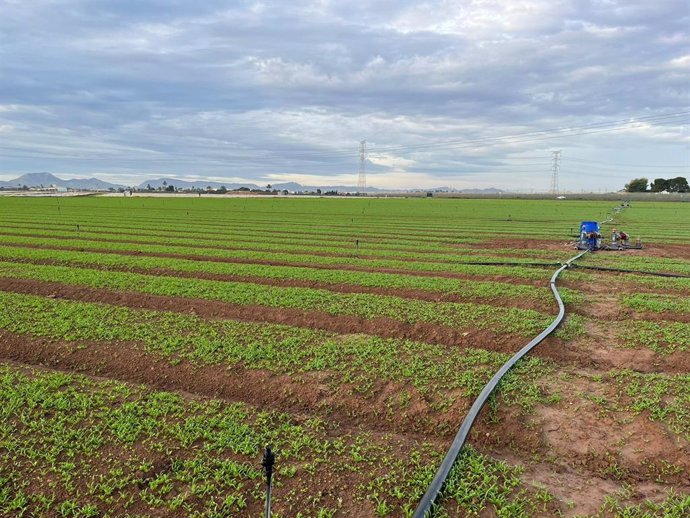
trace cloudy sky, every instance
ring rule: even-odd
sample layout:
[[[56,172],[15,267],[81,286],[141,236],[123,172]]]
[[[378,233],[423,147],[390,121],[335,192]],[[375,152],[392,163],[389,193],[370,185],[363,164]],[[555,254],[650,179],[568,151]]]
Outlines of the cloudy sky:
[[[0,0],[0,179],[9,179],[25,172],[49,171],[64,177],[94,176],[131,185],[154,176],[254,181],[261,184],[292,180],[311,185],[357,184],[360,140],[366,139],[369,151],[366,165],[368,184],[377,187],[493,187],[545,191],[550,183],[552,150],[562,149],[560,182],[563,189],[618,189],[632,176],[669,177],[689,174],[690,4],[685,0],[474,0],[411,2],[405,0],[253,2],[210,0]]]

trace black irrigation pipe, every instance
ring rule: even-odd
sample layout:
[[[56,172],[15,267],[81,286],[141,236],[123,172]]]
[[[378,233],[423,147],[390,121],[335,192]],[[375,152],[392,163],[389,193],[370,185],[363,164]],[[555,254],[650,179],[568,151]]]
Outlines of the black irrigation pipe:
[[[550,287],[559,306],[559,313],[550,325],[504,364],[485,386],[471,407],[452,443],[435,476],[415,511],[413,518],[425,518],[430,516],[436,499],[440,493],[451,470],[465,442],[471,428],[484,405],[503,377],[518,361],[553,332],[562,321],[565,315],[565,307],[556,287],[556,280],[563,271],[570,267],[571,263],[583,256],[588,251],[586,250],[564,262],[553,275],[550,281]]]
[[[677,274],[660,272],[652,272],[639,270],[621,269],[615,268],[594,266],[588,265],[571,265],[575,268],[587,269],[594,270],[610,272],[630,273],[635,274],[639,274],[672,278],[689,278],[690,280],[690,275]]]

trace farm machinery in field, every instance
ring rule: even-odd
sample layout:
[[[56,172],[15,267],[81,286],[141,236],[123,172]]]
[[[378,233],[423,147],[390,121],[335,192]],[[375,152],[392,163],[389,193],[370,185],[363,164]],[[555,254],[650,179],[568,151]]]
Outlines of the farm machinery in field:
[[[581,250],[589,250],[594,251],[599,250],[614,251],[618,251],[630,249],[642,249],[642,244],[639,237],[635,243],[631,243],[629,235],[623,231],[619,231],[614,228],[611,232],[610,240],[606,240],[602,237],[600,224],[596,221],[583,221],[580,225],[580,231],[579,238],[575,243],[577,248]]]

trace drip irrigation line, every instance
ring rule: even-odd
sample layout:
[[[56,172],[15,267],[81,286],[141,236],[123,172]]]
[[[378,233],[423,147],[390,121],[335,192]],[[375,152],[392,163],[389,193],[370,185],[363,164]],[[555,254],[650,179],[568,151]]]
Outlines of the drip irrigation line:
[[[690,278],[690,275],[677,274],[660,272],[653,272],[638,270],[624,269],[605,267],[586,265],[571,265],[575,268],[587,269],[594,270],[610,272],[630,273],[635,274],[639,274],[663,277],[672,278]]]
[[[554,331],[562,321],[565,315],[565,307],[557,289],[556,280],[563,271],[570,267],[573,262],[585,255],[589,251],[585,250],[563,263],[553,275],[550,281],[550,286],[559,308],[559,313],[550,325],[505,363],[484,387],[470,409],[454,439],[434,478],[416,509],[413,518],[427,518],[433,510],[436,499],[440,493],[453,466],[465,443],[468,435],[481,410],[505,374],[522,358]]]

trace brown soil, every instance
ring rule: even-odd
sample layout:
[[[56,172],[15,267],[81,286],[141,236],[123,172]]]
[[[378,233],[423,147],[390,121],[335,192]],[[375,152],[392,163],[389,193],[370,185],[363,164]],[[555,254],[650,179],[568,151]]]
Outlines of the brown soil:
[[[607,321],[611,323],[622,320],[639,320],[660,321],[665,320],[683,322],[690,322],[690,314],[678,312],[639,312],[622,305],[620,301],[621,297],[627,294],[640,292],[655,293],[662,291],[660,288],[640,289],[632,283],[620,283],[608,275],[598,275],[596,279],[588,283],[575,283],[566,280],[562,285],[581,291],[585,296],[585,301],[570,305],[571,311],[598,321]]]
[[[590,339],[578,341],[576,345],[585,357],[589,358],[591,362],[582,364],[605,372],[614,369],[627,369],[644,373],[687,374],[690,370],[690,352],[679,351],[666,355],[661,355],[647,348],[624,349],[616,346],[617,340],[609,338],[599,341]]]
[[[385,256],[385,250],[380,250],[384,253],[380,255],[368,255],[353,248],[348,252],[328,252],[306,248],[300,251],[280,250],[280,254],[301,255],[308,254],[313,256],[326,257],[339,257],[345,260],[352,257],[360,259],[375,260],[385,260],[387,259],[398,260],[402,259],[393,255]],[[109,238],[92,236],[84,237],[77,235],[73,236],[61,236],[59,241],[67,241],[88,239],[88,241],[97,242],[113,243],[144,246],[150,245],[154,246],[187,247],[194,247],[195,245],[172,242],[160,241],[138,241],[133,239],[119,238]],[[216,250],[220,250],[229,252],[238,251],[244,251],[264,253],[276,253],[275,250],[257,247],[257,248],[237,246],[219,245],[215,245],[205,243],[201,245],[197,245],[199,249]],[[435,258],[421,258],[423,262],[443,264],[451,262]],[[55,239],[55,236],[48,234],[36,234],[30,234],[30,237],[36,238]],[[17,234],[13,233],[0,231],[0,235],[12,236],[16,238]],[[408,250],[415,253],[420,253],[420,250]]]
[[[361,240],[368,240],[380,237],[387,239],[400,239],[400,231],[404,232],[403,239],[417,239],[421,241],[437,242],[441,239],[449,238],[447,230],[424,227],[410,227],[397,225],[393,228],[389,227],[382,231],[371,231],[354,228],[350,225],[335,224],[331,223],[328,227],[344,230],[350,232],[351,239],[356,239],[359,235]],[[217,230],[223,230],[235,223],[244,228],[246,220],[228,218],[221,224],[202,224],[193,221],[195,233],[218,236]],[[278,230],[266,228],[258,229],[252,227],[251,231],[272,234],[305,236],[298,224],[293,231],[282,229]],[[182,218],[164,218],[163,222],[167,225],[174,223],[181,223],[186,226],[191,220]],[[140,229],[141,227],[125,227],[118,225],[108,225],[99,223],[93,227],[118,229],[129,228]],[[174,233],[174,230],[163,230],[153,227],[152,232]],[[88,223],[81,226],[82,230],[92,230]],[[75,229],[74,225],[63,225],[64,229],[71,230]],[[340,236],[344,239],[349,236]],[[24,223],[23,219],[18,222]],[[438,240],[433,236],[438,236]]]
[[[514,238],[502,238],[500,237],[482,241],[478,243],[462,245],[468,248],[483,249],[499,249],[550,250],[563,252],[573,249],[572,241],[555,240],[545,239],[529,239],[529,240]]]
[[[0,330],[0,358],[28,365],[44,367],[133,383],[145,384],[160,390],[177,391],[189,395],[244,402],[254,406],[290,413],[297,417],[307,418],[316,414],[337,421],[341,429],[363,427],[371,431],[403,431],[416,436],[416,429],[428,432],[434,429],[434,422],[429,420],[433,413],[417,393],[410,405],[410,411],[397,415],[395,420],[380,419],[386,415],[386,394],[399,393],[400,387],[391,386],[379,391],[374,399],[355,395],[345,386],[334,388],[328,384],[328,373],[322,372],[297,376],[282,375],[266,370],[246,369],[240,366],[208,365],[196,365],[186,360],[174,365],[165,357],[146,352],[133,344],[95,341],[72,343],[58,341]],[[460,402],[458,412],[461,416],[466,409],[466,402]]]
[[[376,386],[369,397],[355,394],[345,386],[330,386],[327,373],[321,372],[312,375],[288,376],[264,370],[248,370],[240,366],[196,365],[186,361],[173,365],[163,357],[145,352],[130,344],[95,342],[74,344],[0,331],[0,358],[20,363],[147,385],[156,389],[178,391],[190,397],[209,397],[231,401],[241,401],[257,407],[291,413],[298,421],[318,415],[329,421],[338,423],[338,434],[345,431],[404,434],[407,440],[431,440],[441,447],[454,433],[470,402],[462,399],[442,413],[432,410],[417,393],[405,410],[390,408],[390,398],[398,394],[403,387],[389,383]],[[516,407],[501,407],[497,420],[489,419],[489,409],[485,408],[469,440],[481,449],[489,449],[501,458],[514,452],[522,457],[528,451],[542,456],[557,455],[557,465],[605,477],[615,462],[626,470],[620,481],[642,481],[646,472],[662,460],[678,464],[677,456],[687,452],[688,445],[656,425],[639,418],[612,433],[613,422],[609,419],[597,417],[595,408],[573,407],[580,402],[577,396],[584,391],[594,392],[579,379],[560,389],[570,397],[557,406],[540,407],[536,418],[538,426],[529,425],[535,418],[520,412]],[[614,459],[608,453],[627,439],[623,452]],[[681,474],[672,480],[679,487],[690,484]],[[644,436],[634,437],[633,431],[645,429]],[[654,450],[640,448],[650,442],[654,444]],[[690,464],[690,456],[682,463]]]
[[[668,311],[658,312],[647,311],[643,312],[628,310],[626,312],[626,318],[634,320],[642,320],[659,322],[664,321],[686,323],[690,323],[690,313],[672,312]]]
[[[643,250],[638,252],[638,254],[644,254],[645,256],[654,257],[690,260],[690,244],[665,244],[645,244]]]
[[[559,286],[565,287],[581,291],[587,294],[593,294],[597,295],[602,294],[619,296],[624,294],[639,293],[658,293],[662,291],[669,294],[690,296],[690,288],[677,287],[673,286],[663,288],[650,285],[637,283],[628,279],[629,274],[617,272],[606,272],[606,273],[583,270],[577,270],[579,274],[585,272],[593,276],[591,281],[586,283],[580,282],[576,282],[570,279],[566,278],[559,282]]]
[[[458,286],[458,291],[453,293],[447,293],[417,289],[375,287],[341,283],[337,284],[331,283],[298,279],[277,279],[262,277],[221,274],[199,271],[190,272],[157,268],[153,269],[104,266],[94,264],[88,265],[89,269],[107,271],[130,272],[148,275],[168,276],[180,278],[211,280],[233,282],[241,282],[280,287],[295,287],[326,290],[338,293],[358,293],[390,296],[432,302],[473,302],[487,304],[497,303],[497,299],[472,296],[468,297],[462,294],[462,287]],[[510,298],[510,307],[535,310],[547,313],[553,309],[553,302],[530,298]],[[31,261],[17,260],[13,262],[47,265],[62,265],[66,264],[55,260],[43,260]]]
[[[573,355],[573,366],[560,369],[559,373],[573,373],[565,379],[545,380],[547,392],[557,391],[565,398],[557,405],[539,406],[532,427],[541,434],[542,443],[534,450],[550,462],[546,467],[528,461],[526,471],[528,479],[544,484],[562,502],[576,502],[572,510],[566,510],[566,515],[595,513],[599,510],[605,496],[620,493],[625,484],[630,492],[630,502],[641,504],[647,499],[663,501],[670,487],[682,494],[690,494],[690,443],[672,432],[662,423],[651,421],[646,414],[635,416],[627,412],[603,412],[599,405],[589,400],[590,395],[613,401],[617,396],[614,386],[586,381],[593,375],[604,375],[610,370],[628,369],[648,373],[685,374],[690,371],[690,353],[678,352],[668,355],[661,355],[647,349],[622,349],[616,322],[632,318],[658,320],[673,316],[668,314],[636,313],[620,304],[620,295],[637,291],[635,284],[616,281],[618,274],[597,274],[592,282],[562,284],[584,291],[588,302],[571,306],[570,310],[588,317],[587,336],[562,345]],[[679,472],[670,472],[666,467],[673,464]],[[676,315],[671,320],[685,320],[685,316]],[[585,376],[577,375],[584,368]],[[561,360],[568,360],[565,352]]]
[[[629,291],[619,285],[612,291],[610,281],[603,280],[578,286],[584,291],[587,301],[570,306],[572,311],[587,317],[587,336],[568,345],[571,349],[579,351],[583,357],[590,361],[582,361],[581,365],[606,371],[613,369],[628,369],[640,372],[678,374],[690,372],[690,353],[680,351],[667,355],[660,355],[647,348],[623,348],[620,339],[620,323],[629,319],[656,321],[668,320],[673,321],[687,321],[690,315],[646,312],[642,314],[620,305],[620,296]]]
[[[412,237],[393,235],[352,232],[352,235],[306,234],[297,230],[284,230],[260,229],[253,228],[250,232],[252,236],[261,235],[273,236],[297,244],[303,242],[316,243],[323,242],[328,246],[339,246],[355,248],[355,241],[359,239],[360,244],[383,243],[389,244],[416,241],[438,243],[441,247],[444,243],[434,239],[430,239],[426,236]],[[153,234],[162,237],[184,237],[188,238],[201,237],[206,240],[226,243],[230,241],[245,242],[249,240],[238,234],[223,234],[224,227],[216,226],[216,230],[203,230],[195,229],[185,233],[189,235],[182,235],[175,230],[167,229],[142,230],[138,227],[130,227],[119,225],[108,225],[100,224],[92,226],[88,224],[80,226],[82,232],[95,233],[116,236],[142,236],[149,237]],[[26,224],[16,224],[11,227],[15,229],[37,230],[46,231],[46,225]],[[456,252],[439,250],[438,252],[413,248],[395,247],[390,250],[411,251],[418,253],[454,253]],[[78,236],[74,225],[61,225],[49,225],[50,228],[57,227],[60,232],[74,232]],[[103,229],[114,229],[115,231],[105,230]]]
[[[236,305],[217,301],[188,298],[175,298],[132,292],[116,292],[103,289],[26,279],[0,278],[0,290],[72,300],[101,303],[133,308],[194,314],[204,318],[233,319],[251,322],[262,322],[320,329],[341,334],[366,334],[390,338],[405,339],[459,347],[481,347],[503,352],[515,352],[525,341],[524,337],[494,333],[488,330],[473,329],[468,331],[422,322],[410,324],[389,318],[382,317],[371,319],[345,315],[333,315],[323,312],[252,305]]]
[[[540,407],[537,414],[547,450],[562,461],[574,467],[584,461],[588,467],[603,476],[635,482],[644,481],[665,462],[681,467],[681,472],[665,476],[666,482],[690,490],[690,443],[669,431],[664,427],[652,421],[645,415],[631,417],[626,413],[623,420],[615,413],[606,413],[594,402],[583,400],[582,396],[596,396],[608,399],[615,398],[615,388],[601,383],[588,382],[586,377],[569,377],[562,387],[565,398],[558,406]]]
[[[368,483],[371,477],[384,474],[377,465],[369,465],[354,472],[347,470],[333,470],[329,465],[322,465],[313,472],[298,468],[298,476],[281,478],[274,487],[273,512],[292,516],[296,510],[301,511],[312,508],[314,495],[319,497],[319,505],[341,506],[358,516],[375,516],[372,502],[358,499],[351,488]],[[150,515],[150,507],[136,495],[138,490],[145,490],[156,476],[173,470],[171,459],[191,459],[198,453],[193,446],[184,450],[178,443],[165,443],[168,449],[159,453],[138,443],[130,446],[119,443],[102,445],[97,456],[88,458],[91,473],[108,478],[112,476],[104,459],[117,460],[126,465],[135,457],[137,465],[145,458],[153,466],[146,470],[135,471],[142,479],[136,488],[124,486],[124,493],[135,497],[124,506],[120,499],[108,503],[112,506],[108,511],[124,515]],[[0,359],[0,363],[8,365],[30,377],[36,371],[79,372],[96,380],[120,379],[103,370],[116,364],[125,378],[133,366],[123,364],[128,351],[106,351],[118,358],[117,362],[105,362],[100,366],[94,357],[94,364],[75,363],[77,356],[84,360],[84,355],[71,355],[54,343],[39,340],[32,345],[40,348],[48,345],[58,347],[56,356],[49,360],[50,367],[35,364],[29,365],[12,360]],[[152,379],[155,383],[147,384],[149,388],[170,388],[186,399],[203,400],[205,396],[175,388],[178,384],[170,382],[165,373],[166,364],[159,364],[155,358],[133,355],[130,359],[139,359],[144,366],[133,369],[139,373],[131,377],[139,379]],[[394,433],[389,430],[384,433],[368,430],[367,443],[396,448],[403,452],[418,447],[423,437]],[[89,489],[84,478],[76,477],[71,482],[73,488],[65,489],[60,480],[53,480],[55,487],[51,487],[51,494],[57,501],[74,500],[75,494],[89,494]],[[263,515],[263,502],[261,497],[247,492],[247,507],[240,513],[232,516],[253,517]],[[333,427],[330,421],[325,432],[332,439],[339,439],[350,445],[352,438],[343,438],[343,434],[351,432],[356,435],[359,430],[338,425]],[[0,334],[0,356],[7,350],[5,340],[24,349],[32,342],[23,342],[24,337],[14,337]],[[152,516],[183,518],[189,514],[186,509],[159,509]],[[25,492],[43,493],[46,480],[51,478],[47,473],[41,481],[29,480]],[[246,381],[248,387],[253,387],[250,382],[263,383],[262,372],[253,372],[256,376],[246,379],[243,372],[233,373]],[[207,497],[189,495],[187,502],[201,509],[208,502]],[[245,462],[247,458],[225,451],[216,455]],[[299,424],[314,415],[292,414],[291,419]],[[201,376],[202,386],[211,389],[214,379]],[[254,407],[257,412],[276,406],[269,402]],[[159,383],[155,371],[163,369],[163,382]],[[318,486],[325,487],[326,491],[304,491],[305,487],[311,490]],[[276,380],[271,380],[267,386],[275,386]],[[91,371],[100,372],[108,376],[92,374]],[[79,457],[70,460],[76,463],[81,462]],[[197,375],[197,370],[190,373],[190,378]],[[35,361],[39,357],[32,352],[31,356]],[[247,487],[251,488],[254,484],[247,480]],[[12,355],[17,356],[16,349],[12,349]],[[223,399],[222,389],[218,395]],[[261,459],[257,455],[257,465]]]
[[[438,277],[442,278],[482,280],[538,286],[543,286],[548,277],[544,274],[544,280],[540,280],[511,277],[506,275],[477,275],[452,272],[398,269],[390,268],[371,268],[347,264],[348,257],[343,257],[344,263],[335,265],[318,264],[294,262],[217,257],[200,255],[164,253],[157,253],[141,252],[136,250],[116,251],[105,249],[86,249],[79,247],[44,245],[40,246],[17,244],[12,244],[13,247],[32,248],[48,250],[57,250],[102,253],[129,256],[156,257],[211,262],[238,264],[255,264],[259,265],[297,267],[327,270],[337,270],[404,275],[423,277]]]
[[[637,416],[603,411],[589,397],[613,399],[615,387],[590,380],[612,369],[631,369],[643,372],[690,373],[690,352],[662,356],[645,349],[620,349],[619,337],[610,323],[636,316],[655,319],[669,315],[647,314],[637,315],[620,306],[617,293],[611,293],[611,277],[603,273],[603,281],[572,285],[585,291],[590,302],[573,307],[588,318],[587,336],[567,343],[551,337],[536,349],[536,354],[557,361],[560,367],[551,379],[541,380],[546,391],[564,397],[558,404],[538,406],[535,415],[525,415],[516,408],[499,407],[500,419],[494,420],[486,407],[470,436],[470,443],[498,458],[526,466],[525,480],[543,484],[561,503],[560,509],[566,515],[598,512],[605,497],[630,487],[632,502],[641,503],[645,498],[661,499],[670,487],[682,494],[690,494],[690,444],[644,414]],[[7,359],[151,385],[162,389],[242,401],[293,413],[298,419],[318,415],[356,430],[373,430],[377,435],[395,432],[415,440],[425,438],[440,446],[448,443],[462,419],[469,403],[461,399],[447,411],[437,412],[410,386],[380,382],[367,397],[355,394],[346,386],[333,387],[329,372],[288,376],[236,367],[196,366],[184,361],[173,367],[167,360],[145,353],[131,344],[89,343],[82,349],[63,343],[0,332],[0,355]],[[370,320],[285,309],[232,305],[211,301],[160,297],[151,295],[118,292],[15,279],[0,279],[0,289],[41,295],[142,308],[192,313],[208,318],[233,318],[256,322],[274,322],[329,330],[338,333],[365,333],[387,337],[408,338],[458,347],[496,345],[496,350],[513,351],[528,341],[524,338],[500,337],[486,330],[464,336],[456,330],[430,325],[410,325],[387,319]],[[405,412],[398,412],[389,405],[403,389],[414,395]],[[684,258],[690,247],[667,245],[656,250],[651,246],[651,255],[667,253]],[[469,278],[455,274],[378,269],[373,271],[457,278]],[[372,508],[347,502],[351,516],[372,516]],[[661,475],[665,461],[679,467],[681,472]],[[495,247],[518,247],[515,240],[506,239]],[[615,284],[618,293],[630,292],[632,286]],[[249,261],[202,258],[208,261],[253,263]],[[542,245],[563,247],[562,243],[550,241]],[[308,267],[334,269],[330,266],[306,265]],[[346,491],[346,481],[340,480],[341,491]],[[571,510],[564,505],[569,500],[575,503]],[[341,269],[368,271],[347,266]]]
[[[247,369],[241,366],[195,364],[183,359],[173,365],[169,358],[145,351],[134,344],[92,341],[75,343],[58,341],[0,330],[0,360],[9,361],[127,382],[144,384],[159,390],[177,391],[193,397],[205,397],[242,402],[255,406],[289,413],[299,420],[319,415],[328,421],[338,423],[339,432],[346,430],[404,434],[410,439],[437,442],[442,449],[453,435],[472,402],[456,393],[456,402],[442,412],[437,411],[410,384],[379,382],[366,394],[356,393],[346,384],[336,383],[333,375],[325,371],[288,376],[265,370]],[[500,410],[499,420],[480,419],[472,432],[480,444],[487,443],[499,451],[512,444],[519,444],[521,450],[529,451],[538,447],[540,440],[535,434],[525,429],[524,418],[517,407],[505,407]],[[409,403],[400,408],[399,395],[404,391],[412,395]],[[481,414],[486,417],[488,409]]]

